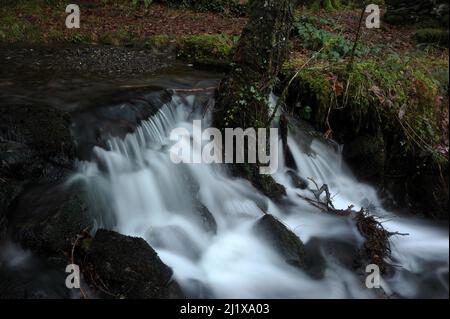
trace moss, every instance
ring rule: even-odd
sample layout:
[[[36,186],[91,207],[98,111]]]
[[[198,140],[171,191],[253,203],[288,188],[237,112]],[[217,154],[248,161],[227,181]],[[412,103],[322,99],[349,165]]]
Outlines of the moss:
[[[10,43],[18,42],[22,42],[27,39],[32,38],[32,36],[36,31],[34,28],[27,20],[21,19],[13,15],[6,15],[0,18],[0,41]]]
[[[399,114],[405,124],[415,129],[411,133],[419,139],[433,144],[439,137],[438,123],[437,119],[442,107],[435,99],[442,91],[442,82],[434,77],[438,70],[448,68],[448,62],[444,60],[426,58],[422,56],[403,59],[396,55],[383,59],[372,58],[355,63],[352,74],[347,74],[347,66],[345,62],[329,65],[325,63],[318,63],[311,67],[304,68],[299,74],[297,83],[303,91],[314,99],[314,122],[318,127],[323,128],[330,107],[338,109],[352,120],[351,133],[357,134],[362,130],[369,130],[376,131],[377,128],[394,129],[398,128],[398,120]],[[291,61],[283,67],[285,74],[291,74],[303,61]],[[418,141],[421,147],[427,148]]]
[[[190,63],[194,64],[198,67],[206,67],[221,70],[228,70],[230,67],[233,51],[234,44],[238,41],[239,37],[233,37],[225,33],[219,34],[194,35],[184,36],[156,35],[149,38],[144,41],[143,46],[148,49],[159,51],[169,48],[175,49],[178,57]]]
[[[196,35],[180,37],[177,41],[178,51],[179,56],[195,63],[207,62],[215,60],[215,61],[228,63],[230,59],[234,43],[235,43],[236,39],[231,37],[228,34],[222,33],[221,34],[203,35]]]
[[[416,42],[421,43],[426,43],[435,44],[448,47],[449,43],[448,40],[449,34],[448,30],[446,30],[435,28],[423,28],[425,29],[421,29],[417,30],[413,37]]]
[[[144,45],[146,48],[159,50],[161,48],[166,47],[170,44],[171,40],[171,37],[168,35],[162,34],[164,35],[156,35],[151,37],[146,40],[145,39]]]

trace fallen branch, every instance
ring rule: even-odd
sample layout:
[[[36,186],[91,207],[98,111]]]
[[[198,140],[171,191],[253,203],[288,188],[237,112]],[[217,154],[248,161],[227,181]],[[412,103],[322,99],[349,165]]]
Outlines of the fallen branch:
[[[348,216],[352,214],[353,205],[350,205],[347,209],[341,210],[333,208],[332,208],[327,205],[322,201],[318,200],[315,200],[299,194],[297,194],[298,196],[306,201],[313,206],[317,208],[326,213],[330,213],[334,215],[343,216]]]
[[[214,87],[199,88],[187,89],[170,89],[173,91],[179,93],[190,93],[197,92],[214,91],[218,89],[218,87],[216,86]]]
[[[354,218],[355,219],[358,230],[365,239],[363,252],[372,264],[376,264],[380,269],[383,274],[386,269],[386,260],[391,254],[391,249],[389,239],[391,235],[382,225],[381,223],[361,209]]]
[[[327,196],[326,202],[320,200],[320,194],[328,188],[323,186],[319,189],[320,193],[315,193],[316,200],[298,194],[298,196],[306,201],[314,207],[319,209],[324,212],[338,216],[350,216],[356,223],[357,228],[359,232],[365,239],[362,252],[363,256],[368,259],[370,263],[377,265],[382,273],[386,271],[386,260],[391,257],[391,249],[389,239],[393,236],[407,236],[410,234],[404,233],[387,231],[382,224],[384,222],[378,220],[379,218],[368,213],[363,208],[359,211],[353,210],[354,206],[350,205],[347,209],[343,210],[337,209],[329,206],[329,192]],[[318,187],[314,180],[310,179],[314,184]]]
[[[330,192],[327,184],[324,184],[319,188],[316,182],[312,178],[308,178],[308,180],[312,181],[316,187],[316,189],[313,193],[317,200],[320,201],[320,198],[321,194],[325,192],[326,196],[326,201],[323,203],[328,207],[332,207],[330,208],[335,209],[334,205],[333,205]]]

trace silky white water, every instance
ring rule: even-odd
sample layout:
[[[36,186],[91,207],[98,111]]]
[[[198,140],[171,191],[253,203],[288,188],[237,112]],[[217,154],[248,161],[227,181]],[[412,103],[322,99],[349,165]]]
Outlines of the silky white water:
[[[363,274],[359,274],[322,249],[321,243],[337,242],[357,248],[362,245],[363,239],[350,218],[326,215],[297,195],[312,197],[311,190],[301,190],[294,187],[283,161],[284,155],[280,154],[280,166],[274,178],[286,187],[288,195],[284,204],[276,204],[260,193],[247,180],[232,178],[219,164],[174,164],[169,157],[171,142],[168,135],[173,127],[185,127],[192,132],[192,120],[202,118],[202,128],[210,126],[210,114],[194,110],[195,95],[174,96],[172,101],[162,107],[156,115],[141,124],[135,133],[127,135],[124,139],[110,138],[107,149],[96,147],[94,151],[95,159],[89,162],[80,162],[78,174],[72,179],[85,182],[97,211],[101,213],[97,217],[97,226],[113,229],[123,234],[144,238],[158,253],[161,259],[174,270],[174,277],[188,296],[216,298],[375,298],[380,296],[379,291],[366,288]],[[313,139],[307,150],[299,143],[305,136],[301,130],[289,136],[288,145],[297,166],[296,174],[304,179],[311,178],[319,185],[327,183],[333,196],[333,203],[338,209],[354,205],[356,209],[369,206],[372,213],[382,217],[388,230],[409,233],[409,236],[391,237],[392,263],[397,271],[388,278],[383,278],[382,286],[385,294],[408,298],[421,297],[448,297],[449,243],[448,229],[435,225],[423,220],[399,217],[383,209],[374,189],[367,185],[358,183],[343,163],[339,148],[318,139]],[[253,226],[265,212],[275,216],[300,237],[306,246],[316,250],[323,260],[324,270],[322,276],[316,277],[289,265],[263,240],[254,233]],[[198,209],[199,202],[207,208],[217,223],[217,233],[203,226]],[[195,151],[187,140],[185,147]]]

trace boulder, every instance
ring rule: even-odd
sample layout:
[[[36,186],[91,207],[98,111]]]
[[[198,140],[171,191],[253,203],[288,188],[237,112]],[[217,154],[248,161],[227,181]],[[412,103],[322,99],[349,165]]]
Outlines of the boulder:
[[[214,234],[218,233],[217,232],[217,223],[213,215],[206,206],[202,204],[199,200],[194,200],[194,210],[199,214],[195,216],[199,221],[200,224],[205,231]]]
[[[255,232],[269,244],[275,251],[279,253],[284,260],[289,264],[296,267],[304,268],[305,264],[305,257],[304,246],[300,238],[296,235],[283,224],[273,216],[269,214],[267,214],[260,219],[259,219],[254,228]]]
[[[294,171],[290,170],[287,173],[293,186],[296,188],[303,189],[301,190],[307,189],[309,184],[308,181],[301,177],[297,175]]]
[[[21,102],[11,102],[12,104],[0,104],[0,163],[0,177],[12,178],[19,180],[30,180],[41,181],[58,180],[70,169],[74,153],[74,149],[70,129],[70,117],[65,112],[44,104],[25,104]]]
[[[82,269],[85,275],[93,286],[97,287],[101,286],[106,298],[150,299],[173,298],[181,297],[181,293],[178,286],[172,279],[173,271],[161,261],[154,249],[148,245],[146,241],[141,238],[135,238],[127,236],[111,231],[100,229],[87,246],[86,251],[87,261]]]
[[[93,219],[89,214],[85,200],[85,196],[81,190],[75,189],[70,190],[51,187],[46,189],[43,185],[20,196],[13,214],[11,225],[12,238],[23,247],[29,249],[37,254],[41,256],[53,257],[61,260],[66,263],[69,259],[73,243],[77,237],[83,230],[88,229],[93,225]]]
[[[192,207],[193,215],[188,217],[191,219],[194,219],[200,227],[204,230],[213,234],[217,234],[217,223],[214,216],[209,210],[201,201],[199,197],[200,186],[193,176],[188,172],[182,172],[182,182],[186,187],[192,199]]]
[[[312,277],[316,279],[322,279],[327,267],[327,263],[331,261],[351,270],[356,268],[359,266],[357,262],[359,255],[359,250],[356,239],[354,244],[341,240],[315,237],[309,240],[305,245],[305,253],[306,257],[305,260],[307,273]]]

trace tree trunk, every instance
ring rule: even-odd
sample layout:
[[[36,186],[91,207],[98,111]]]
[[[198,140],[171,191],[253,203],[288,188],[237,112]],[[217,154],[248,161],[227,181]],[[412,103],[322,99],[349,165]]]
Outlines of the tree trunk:
[[[266,128],[270,127],[269,97],[277,81],[279,73],[287,55],[288,40],[292,27],[294,11],[299,1],[295,0],[253,0],[249,5],[249,21],[242,34],[235,52],[232,70],[220,86],[218,100],[215,107],[214,120],[215,126],[223,129],[228,128]],[[259,174],[258,165],[243,164],[241,165],[233,165],[233,171],[237,174],[247,178],[267,195],[275,199],[280,198],[286,192],[281,185],[276,184],[270,176]]]

